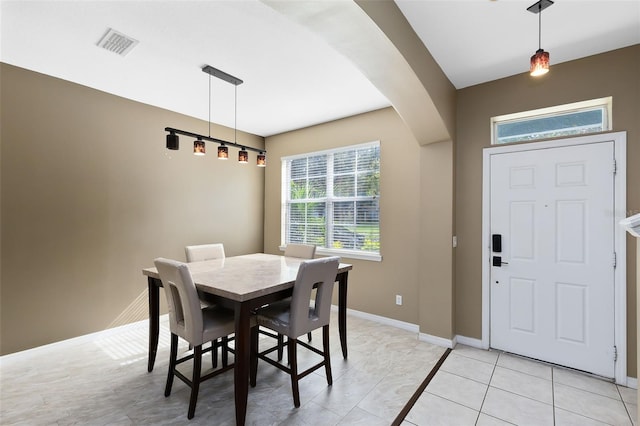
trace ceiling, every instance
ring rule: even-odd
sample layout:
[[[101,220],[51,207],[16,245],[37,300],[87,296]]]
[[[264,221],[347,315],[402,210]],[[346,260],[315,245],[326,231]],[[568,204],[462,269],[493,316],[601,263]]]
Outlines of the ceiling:
[[[2,0],[0,61],[60,78],[123,97],[263,136],[268,136],[389,106],[390,102],[356,67],[350,60],[333,49],[324,38],[269,6],[269,1],[248,0],[222,1],[120,1]],[[527,11],[533,0],[456,0],[438,1],[394,0],[454,86],[461,88],[528,71],[528,58],[538,49],[538,16]],[[640,43],[640,1],[601,0],[597,1],[557,0],[555,4],[542,12],[542,47],[551,53],[551,65]],[[96,45],[109,27],[137,40],[138,44],[124,57],[100,48]],[[207,64],[241,78],[245,82],[237,87],[202,72],[201,68]],[[188,129],[202,134],[206,129]]]

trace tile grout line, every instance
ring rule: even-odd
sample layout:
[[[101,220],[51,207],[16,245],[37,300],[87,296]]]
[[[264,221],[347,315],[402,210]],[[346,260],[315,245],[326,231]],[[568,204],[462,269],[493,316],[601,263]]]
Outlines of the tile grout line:
[[[495,372],[495,370],[498,364],[499,359],[502,353],[498,353],[498,355],[496,358],[491,375],[489,379],[489,382],[486,384],[487,386],[480,408],[478,411],[478,415],[477,415],[475,424],[477,424],[479,420],[479,418],[482,413],[482,409],[484,405],[489,389],[491,385],[491,381]]]
[[[399,426],[407,415],[413,406],[417,401],[428,385],[435,375],[439,370],[441,366],[451,352],[451,348],[447,348],[444,353],[437,362],[431,370],[425,379],[417,389],[414,393],[410,399],[397,416],[392,423],[391,426]]]

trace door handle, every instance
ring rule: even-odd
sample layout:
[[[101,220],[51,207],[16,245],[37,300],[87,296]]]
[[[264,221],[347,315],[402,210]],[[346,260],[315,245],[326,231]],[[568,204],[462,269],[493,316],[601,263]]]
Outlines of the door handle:
[[[501,256],[493,256],[492,261],[492,266],[499,267],[500,267],[503,265],[508,265],[508,262],[503,262]]]

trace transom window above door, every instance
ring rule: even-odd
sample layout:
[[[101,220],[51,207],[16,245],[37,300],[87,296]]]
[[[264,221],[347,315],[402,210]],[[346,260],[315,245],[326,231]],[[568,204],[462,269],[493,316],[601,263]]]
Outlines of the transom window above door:
[[[310,153],[282,158],[282,231],[281,240],[283,246],[289,243],[315,244],[317,254],[332,254],[369,260],[380,260],[380,224],[379,219],[380,145],[377,141],[342,148]]]
[[[491,118],[492,134],[492,145],[520,142],[529,142],[544,139],[608,131],[612,129],[611,118],[612,97],[603,98],[569,104],[499,116]]]

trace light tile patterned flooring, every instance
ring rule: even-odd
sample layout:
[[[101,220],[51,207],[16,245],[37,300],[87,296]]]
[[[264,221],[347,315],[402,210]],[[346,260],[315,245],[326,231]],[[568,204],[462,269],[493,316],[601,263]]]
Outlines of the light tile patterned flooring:
[[[637,425],[637,391],[567,369],[533,361],[498,351],[486,351],[459,345],[449,355],[405,419],[405,424],[430,425],[568,425]]]
[[[169,332],[163,316],[160,343],[155,369],[150,373],[146,372],[147,326],[144,322],[0,358],[0,425],[202,425],[207,424],[234,425],[233,374],[229,372],[203,383],[201,387],[195,417],[189,422],[186,417],[190,389],[176,379],[170,398],[163,395],[168,361]],[[571,372],[500,353],[484,351],[459,345],[450,355],[405,419],[403,425],[446,425],[450,426],[515,424],[528,425],[596,425],[601,424],[628,425],[637,420],[636,391]],[[390,425],[444,352],[443,348],[419,341],[413,333],[349,315],[349,357],[346,361],[341,356],[334,316],[331,329],[333,386],[328,387],[322,369],[301,380],[301,408],[293,408],[288,376],[266,363],[259,364],[257,386],[249,391],[247,425]],[[313,362],[316,356],[300,348],[300,364]],[[315,332],[313,345],[321,344],[321,335]]]

